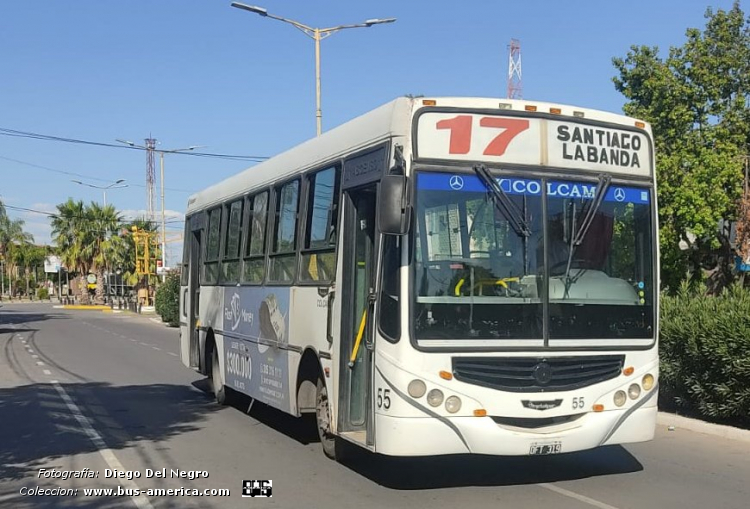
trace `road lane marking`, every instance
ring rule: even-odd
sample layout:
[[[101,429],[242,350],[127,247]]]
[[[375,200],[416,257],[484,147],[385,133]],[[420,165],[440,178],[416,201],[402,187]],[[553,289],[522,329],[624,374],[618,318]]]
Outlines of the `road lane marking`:
[[[87,417],[82,412],[58,381],[52,380],[51,382],[71,413],[78,422],[84,432],[92,442],[111,469],[121,471],[125,471],[125,469],[111,449],[109,449],[102,437],[95,429]],[[143,495],[138,495],[130,497],[137,507],[141,509],[154,509],[147,497]],[[126,479],[117,479],[128,488],[141,491],[137,484],[134,481]]]
[[[601,509],[619,509],[616,507],[605,503],[563,488],[554,485],[549,483],[539,483],[536,485],[559,494],[579,501]]]
[[[44,362],[40,361],[38,361],[35,363],[39,366],[43,366],[45,365]]]
[[[159,348],[155,346],[152,347],[154,350],[161,351],[161,348]]]
[[[176,357],[178,356],[177,354],[172,352],[168,352],[170,356],[171,355]]]
[[[31,356],[33,359],[38,359],[39,357],[39,356],[35,354]]]
[[[150,346],[152,345],[142,342],[141,342],[138,344],[145,346]]]
[[[49,370],[45,370],[47,369],[43,370],[43,373],[46,375],[51,375],[51,371]]]

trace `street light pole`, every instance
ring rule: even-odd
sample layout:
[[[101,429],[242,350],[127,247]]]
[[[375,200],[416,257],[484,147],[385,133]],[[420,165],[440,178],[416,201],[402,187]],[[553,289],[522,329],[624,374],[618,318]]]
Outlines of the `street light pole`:
[[[126,184],[121,184],[125,182],[125,179],[120,179],[107,186],[99,186],[82,182],[78,180],[72,180],[70,181],[78,184],[96,189],[102,190],[103,194],[103,204],[105,208],[107,204],[106,199],[106,190],[111,189],[124,188],[129,186]]]
[[[163,271],[167,267],[166,260],[166,237],[165,214],[164,173],[164,153],[160,152],[160,169],[161,191],[161,213],[162,245],[161,253],[162,261],[162,267]],[[166,277],[164,273],[162,276],[162,281],[165,281]]]
[[[370,19],[358,24],[342,25],[326,28],[313,28],[296,21],[268,13],[267,9],[261,7],[248,5],[238,2],[232,2],[230,6],[273,19],[287,23],[292,25],[314,40],[315,46],[316,86],[316,120],[317,136],[321,136],[322,130],[321,89],[320,66],[320,41],[341,30],[355,28],[368,28],[375,25],[395,22],[397,18]]]
[[[320,30],[316,29],[314,30],[315,52],[316,84],[316,136],[320,136],[322,133],[322,119],[321,96],[320,50],[321,35]]]

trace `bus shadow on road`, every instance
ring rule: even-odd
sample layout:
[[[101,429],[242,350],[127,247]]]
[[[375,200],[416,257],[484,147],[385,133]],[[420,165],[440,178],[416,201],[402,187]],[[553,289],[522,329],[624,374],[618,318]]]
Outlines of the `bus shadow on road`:
[[[546,483],[637,472],[643,470],[643,465],[622,446],[607,446],[593,450],[542,457],[501,457],[478,455],[455,455],[424,458],[398,458],[379,455],[363,451],[356,451],[345,465],[361,475],[385,487],[402,490],[417,490],[453,487],[488,486],[507,486]]]
[[[305,414],[300,418],[286,413],[262,403],[253,400],[248,396],[232,391],[230,405],[236,409],[248,415],[260,423],[294,440],[303,445],[319,442],[314,414]],[[192,383],[195,387],[213,396],[207,379]]]

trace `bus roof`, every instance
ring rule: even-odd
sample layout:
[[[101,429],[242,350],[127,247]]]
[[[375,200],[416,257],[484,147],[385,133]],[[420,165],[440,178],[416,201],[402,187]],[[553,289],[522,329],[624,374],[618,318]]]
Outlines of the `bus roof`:
[[[235,195],[239,196],[253,188],[265,186],[284,179],[294,174],[335,160],[341,156],[380,141],[396,136],[406,136],[409,126],[409,116],[412,110],[411,98],[403,97],[392,101],[324,133],[270,159],[247,169],[191,196],[188,203],[188,216],[192,210],[199,210],[221,202]]]
[[[496,98],[459,97],[400,97],[303,143],[226,179],[191,196],[188,202],[187,214],[221,203],[235,196],[240,196],[255,188],[264,187],[283,180],[294,174],[334,161],[345,155],[390,138],[410,136],[411,120],[414,112],[422,107],[457,108],[470,110],[523,111],[552,114],[561,119],[581,118],[623,126],[634,126],[636,122],[642,123],[643,129],[650,137],[651,129],[647,123],[624,115],[587,108],[539,101]]]

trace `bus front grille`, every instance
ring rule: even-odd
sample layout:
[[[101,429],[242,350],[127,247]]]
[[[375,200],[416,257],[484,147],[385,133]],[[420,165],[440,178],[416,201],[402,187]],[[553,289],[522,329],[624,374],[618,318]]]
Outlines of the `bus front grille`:
[[[625,356],[620,355],[600,356],[544,357],[453,357],[453,373],[456,379],[467,383],[510,392],[546,392],[563,391],[585,387],[617,377],[622,372]]]

